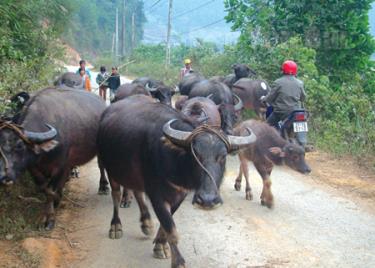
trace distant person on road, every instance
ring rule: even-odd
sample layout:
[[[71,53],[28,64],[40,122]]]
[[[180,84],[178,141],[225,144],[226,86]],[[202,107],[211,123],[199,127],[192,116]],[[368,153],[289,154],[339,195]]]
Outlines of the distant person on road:
[[[193,72],[192,65],[192,63],[190,59],[185,59],[184,61],[185,67],[181,69],[180,74],[180,80],[184,80],[183,79],[185,75]]]
[[[80,70],[83,69],[84,69],[86,74],[89,76],[89,77],[91,81],[91,73],[89,69],[87,68],[86,67],[86,61],[84,60],[80,60],[79,62],[79,66],[80,66],[76,73],[79,74]]]
[[[306,94],[304,90],[304,85],[302,81],[296,78],[298,67],[294,61],[288,60],[283,63],[282,68],[283,76],[275,81],[270,93],[267,95],[260,98],[261,101],[269,103],[273,108],[272,114],[268,117],[267,122],[268,124],[277,128],[278,126],[278,122],[287,118],[289,114],[295,110],[300,109],[302,105],[306,98]]]
[[[91,92],[91,84],[90,79],[85,70],[85,69],[80,68],[79,71],[79,73],[82,79],[82,85],[83,89],[85,89],[87,91]]]
[[[112,72],[109,78],[108,79],[108,86],[110,89],[110,100],[113,101],[115,95],[117,90],[119,87],[121,83],[120,81],[120,77],[118,73],[118,68],[116,67],[112,67]]]
[[[98,74],[96,78],[96,82],[99,86],[99,94],[102,99],[103,97],[103,100],[106,100],[106,91],[108,87],[108,80],[107,80],[109,76],[108,75],[106,71],[105,65],[100,67],[100,71]]]

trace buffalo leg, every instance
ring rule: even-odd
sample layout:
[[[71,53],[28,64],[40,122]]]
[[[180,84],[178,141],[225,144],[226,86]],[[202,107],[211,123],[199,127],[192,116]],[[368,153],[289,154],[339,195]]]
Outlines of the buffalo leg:
[[[186,196],[186,193],[177,193],[175,192],[168,196],[170,201],[172,194],[173,196],[173,202],[165,202],[161,195],[156,195],[154,194],[150,196],[151,202],[163,230],[159,230],[158,235],[155,240],[154,255],[155,257],[155,252],[161,247],[165,250],[165,237],[169,245],[171,250],[172,262],[172,268],[181,268],[185,267],[185,261],[178,249],[178,236],[175,224],[172,215],[178,208]],[[166,235],[164,236],[164,231]]]
[[[123,208],[129,208],[131,204],[133,196],[133,194],[131,190],[129,190],[124,187],[123,190],[122,198],[121,200],[120,207]]]
[[[274,200],[273,195],[271,191],[271,181],[270,176],[272,169],[272,164],[264,162],[262,163],[255,162],[254,164],[257,170],[261,176],[263,181],[263,187],[260,199],[261,199],[261,203],[263,206],[267,206],[269,208],[273,208],[274,204]]]
[[[145,202],[145,197],[144,192],[136,191],[133,192],[133,193],[139,207],[141,215],[140,219],[142,232],[147,236],[151,236],[153,233],[153,224],[151,218],[148,208]]]
[[[55,208],[59,205],[62,198],[62,191],[65,184],[69,177],[70,169],[66,169],[59,172],[51,178],[51,183],[44,190],[46,197],[45,211],[45,215],[42,222],[44,225],[44,229],[48,231],[54,229],[56,220],[55,217]]]
[[[246,200],[252,200],[253,198],[253,197],[249,181],[248,163],[247,159],[244,156],[240,155],[241,167],[241,169],[245,177],[246,183],[245,193],[246,195]]]
[[[101,195],[105,195],[109,194],[109,189],[108,184],[109,184],[106,176],[104,167],[99,157],[98,159],[98,166],[100,170],[100,180],[98,194]]]
[[[236,191],[240,191],[241,187],[242,177],[243,172],[242,169],[242,163],[240,163],[239,169],[239,173],[235,181],[234,187]]]
[[[110,178],[111,191],[113,203],[113,216],[111,222],[111,226],[109,232],[109,237],[112,239],[117,239],[121,238],[123,234],[121,221],[119,217],[119,208],[121,197],[121,188],[119,184],[111,179]]]

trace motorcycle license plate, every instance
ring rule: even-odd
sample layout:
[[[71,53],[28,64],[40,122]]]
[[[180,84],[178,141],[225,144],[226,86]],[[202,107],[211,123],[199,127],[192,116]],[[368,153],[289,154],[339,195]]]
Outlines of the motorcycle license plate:
[[[294,122],[293,124],[294,132],[308,132],[308,127],[307,122]]]

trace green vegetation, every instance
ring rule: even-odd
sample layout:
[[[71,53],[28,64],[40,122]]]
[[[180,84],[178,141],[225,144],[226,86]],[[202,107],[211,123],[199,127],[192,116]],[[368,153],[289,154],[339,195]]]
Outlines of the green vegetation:
[[[0,5],[0,98],[7,98],[11,95],[19,91],[30,91],[38,89],[49,84],[50,80],[54,77],[55,71],[58,69],[55,60],[63,57],[63,52],[59,47],[56,41],[68,23],[73,1],[59,0],[11,1],[13,0],[3,0]],[[5,106],[0,106],[2,111]]]
[[[27,175],[10,189],[4,187],[0,187],[0,239],[4,239],[7,235],[11,235],[13,239],[21,239],[29,235],[34,231],[38,229],[38,226],[41,220],[40,216],[43,211],[44,206],[43,202],[45,198],[43,193],[37,193],[37,188],[29,175]]]

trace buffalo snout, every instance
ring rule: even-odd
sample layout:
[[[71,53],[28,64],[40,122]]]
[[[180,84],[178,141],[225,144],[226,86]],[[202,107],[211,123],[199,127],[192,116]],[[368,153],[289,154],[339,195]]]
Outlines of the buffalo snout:
[[[219,194],[206,193],[200,192],[198,192],[194,195],[192,204],[202,209],[213,209],[219,206],[223,203],[222,199]]]
[[[0,178],[0,183],[6,186],[8,186],[13,185],[14,181],[10,178],[6,176],[7,177]]]

